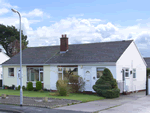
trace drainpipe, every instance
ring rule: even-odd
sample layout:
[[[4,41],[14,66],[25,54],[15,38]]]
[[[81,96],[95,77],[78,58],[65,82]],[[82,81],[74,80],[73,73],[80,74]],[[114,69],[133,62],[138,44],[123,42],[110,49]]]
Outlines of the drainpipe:
[[[148,87],[149,89],[148,84],[148,75],[146,70],[146,95],[148,95]]]

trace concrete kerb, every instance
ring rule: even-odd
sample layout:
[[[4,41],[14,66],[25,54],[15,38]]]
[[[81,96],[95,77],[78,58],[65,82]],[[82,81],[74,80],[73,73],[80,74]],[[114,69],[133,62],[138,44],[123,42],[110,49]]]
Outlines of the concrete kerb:
[[[61,107],[72,105],[82,103],[80,102],[75,102],[73,103],[69,103],[61,105],[56,105],[55,107],[55,105],[51,107],[50,106],[42,105],[28,104],[23,104],[23,106],[29,106],[36,107],[49,108],[49,109]],[[20,106],[20,104],[16,103],[11,104],[13,103],[4,102],[2,103],[0,103],[0,104],[11,105],[15,105]]]

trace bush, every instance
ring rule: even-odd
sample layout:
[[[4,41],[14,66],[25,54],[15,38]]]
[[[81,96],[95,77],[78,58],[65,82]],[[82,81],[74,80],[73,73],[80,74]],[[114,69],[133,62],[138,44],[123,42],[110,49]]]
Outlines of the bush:
[[[32,82],[28,82],[27,86],[27,90],[30,91],[34,90],[33,89],[33,83]]]
[[[15,87],[15,85],[12,85],[12,89],[16,88]]]
[[[36,81],[36,90],[38,91],[42,89],[42,85],[41,81]]]
[[[84,83],[83,78],[78,75],[70,75],[69,80],[70,85],[69,83],[69,85],[71,89],[71,92],[76,92],[74,93],[84,90],[85,81]]]
[[[17,88],[17,90],[20,90],[20,84]]]
[[[150,74],[150,68],[147,68],[147,76],[149,76]]]
[[[114,98],[119,97],[120,93],[120,89],[118,89],[117,83],[116,79],[114,79],[112,74],[109,69],[105,68],[102,76],[98,79],[93,87],[93,88],[99,96],[102,96],[108,98]]]
[[[41,92],[41,93],[45,91],[42,89],[38,91]]]
[[[22,89],[25,90],[26,90],[25,86],[22,86]]]
[[[56,83],[57,91],[60,96],[65,96],[69,95],[69,91],[70,89],[68,85],[68,81],[66,80],[58,80]]]

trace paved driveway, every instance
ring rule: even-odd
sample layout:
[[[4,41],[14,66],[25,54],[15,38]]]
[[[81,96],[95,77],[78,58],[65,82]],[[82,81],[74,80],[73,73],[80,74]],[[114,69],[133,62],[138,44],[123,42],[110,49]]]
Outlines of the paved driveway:
[[[92,112],[101,111],[109,108],[125,104],[125,103],[129,103],[136,100],[141,98],[144,97],[145,97],[145,92],[138,92],[140,93],[135,93],[128,95],[122,95],[118,98],[112,99],[107,99],[96,101],[95,101],[84,103],[74,105],[62,107],[57,108],[55,109],[64,110],[72,110],[77,111]]]
[[[132,101],[128,103],[123,104],[123,105],[112,108],[98,112],[101,113],[150,113],[150,96],[145,96],[147,97],[144,97],[134,101]]]

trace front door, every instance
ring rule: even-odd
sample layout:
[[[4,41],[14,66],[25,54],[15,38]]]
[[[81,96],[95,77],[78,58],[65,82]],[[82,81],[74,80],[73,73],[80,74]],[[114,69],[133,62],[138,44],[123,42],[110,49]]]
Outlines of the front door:
[[[84,75],[85,87],[85,91],[91,91],[91,69],[84,69]]]
[[[20,84],[20,68],[17,68],[17,88]]]

